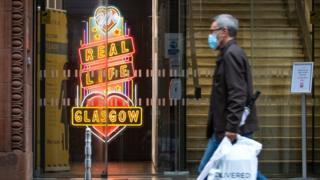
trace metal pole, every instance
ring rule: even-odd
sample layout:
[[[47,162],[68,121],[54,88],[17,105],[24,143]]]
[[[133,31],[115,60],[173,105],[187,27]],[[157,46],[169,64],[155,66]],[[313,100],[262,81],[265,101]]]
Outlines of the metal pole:
[[[306,142],[306,97],[304,96],[307,96],[303,93],[301,96],[301,118],[302,136],[302,179],[306,180],[307,178],[307,162],[306,149],[307,151]]]
[[[91,160],[92,151],[91,144],[91,131],[89,127],[86,128],[85,137],[85,180],[91,180],[91,163],[92,165]]]

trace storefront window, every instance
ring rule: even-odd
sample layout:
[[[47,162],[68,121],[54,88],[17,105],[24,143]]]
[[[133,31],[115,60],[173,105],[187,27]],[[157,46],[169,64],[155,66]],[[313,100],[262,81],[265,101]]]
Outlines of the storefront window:
[[[37,49],[36,77],[35,81],[37,92],[36,100],[37,110],[35,121],[35,177],[83,177],[86,169],[90,163],[88,145],[91,144],[91,173],[93,177],[146,175],[157,174],[170,174],[185,170],[185,89],[184,85],[186,75],[184,50],[185,46],[185,1],[154,1],[144,0],[132,2],[121,0],[112,1],[72,0],[63,1],[55,0],[42,0],[35,4],[36,13]],[[87,132],[91,132],[91,143],[88,143]]]
[[[301,124],[301,95],[290,93],[292,63],[297,62],[314,61],[314,74],[313,93],[306,95],[307,144],[308,174],[319,175],[319,144],[320,134],[318,116],[319,118],[319,24],[317,19],[312,26],[308,25],[307,7],[314,12],[319,12],[320,0],[306,1],[303,7],[296,4],[300,1],[288,0],[252,1],[184,0],[141,0],[137,1],[113,0],[39,0],[34,2],[36,39],[34,51],[37,55],[35,66],[34,89],[35,93],[34,102],[36,108],[34,117],[34,171],[35,177],[84,177],[87,156],[86,151],[86,128],[91,130],[91,172],[93,177],[147,175],[194,175],[207,144],[206,131],[213,74],[218,51],[212,51],[208,46],[207,40],[212,17],[224,13],[231,14],[239,19],[240,27],[237,37],[237,42],[246,52],[251,66],[254,84],[254,90],[258,90],[262,93],[256,103],[260,130],[254,133],[254,138],[263,144],[263,149],[259,157],[259,170],[269,177],[300,177],[302,173],[301,158],[302,145]]]
[[[97,177],[108,175],[150,174],[155,173],[155,167],[152,162],[151,151],[151,119],[152,78],[151,37],[151,1],[144,1],[134,4],[123,1],[94,1],[88,0],[75,1],[40,1],[36,5],[38,12],[38,19],[36,28],[38,32],[37,45],[38,52],[37,65],[37,111],[35,133],[37,141],[35,169],[38,176],[59,177],[83,177],[85,168],[85,131],[88,126],[92,133],[92,176]]]

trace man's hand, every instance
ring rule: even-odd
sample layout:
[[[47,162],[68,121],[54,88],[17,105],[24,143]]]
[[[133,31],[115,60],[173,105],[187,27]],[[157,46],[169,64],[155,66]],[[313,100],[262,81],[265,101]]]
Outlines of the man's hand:
[[[236,141],[237,135],[237,133],[230,132],[226,131],[228,132],[225,132],[225,136],[229,138],[232,143],[235,139]]]

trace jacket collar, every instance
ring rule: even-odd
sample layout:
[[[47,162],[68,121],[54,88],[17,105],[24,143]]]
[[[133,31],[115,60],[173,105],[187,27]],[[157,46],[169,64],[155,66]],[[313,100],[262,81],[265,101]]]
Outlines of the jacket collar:
[[[220,48],[220,54],[223,55],[232,44],[236,44],[236,40],[234,39],[233,39],[229,41]]]
[[[227,50],[232,44],[236,44],[236,40],[234,39],[233,39],[229,41],[225,44],[219,49],[220,51],[220,52],[217,58],[217,62],[219,62],[224,58],[222,58],[224,54]]]

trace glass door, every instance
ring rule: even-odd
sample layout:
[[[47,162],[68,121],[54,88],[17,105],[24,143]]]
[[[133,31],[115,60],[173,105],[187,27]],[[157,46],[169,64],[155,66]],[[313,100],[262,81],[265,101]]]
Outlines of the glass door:
[[[108,45],[106,51],[108,53],[107,64],[107,73],[108,79],[106,82],[106,98],[107,102],[106,107],[110,119],[106,127],[101,127],[107,135],[103,138],[107,140],[107,157],[106,162],[108,175],[118,175],[131,176],[156,173],[151,157],[152,131],[151,103],[152,93],[152,58],[151,54],[152,50],[152,38],[151,21],[152,14],[151,1],[143,0],[134,3],[126,1],[111,0],[105,3],[106,13],[106,22],[109,27],[107,41]],[[113,21],[120,21],[115,23],[116,28],[111,27]]]

